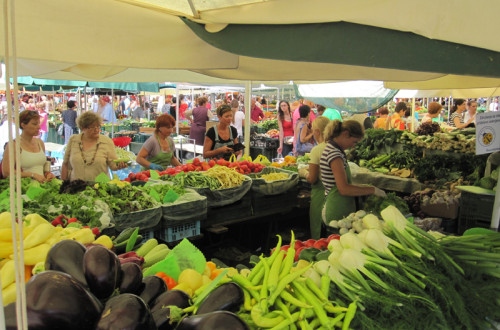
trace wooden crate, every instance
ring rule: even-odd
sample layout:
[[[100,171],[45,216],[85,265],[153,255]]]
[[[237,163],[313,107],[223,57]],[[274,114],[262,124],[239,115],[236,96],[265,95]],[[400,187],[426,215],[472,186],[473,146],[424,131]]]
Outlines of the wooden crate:
[[[153,127],[139,127],[139,132],[141,133],[145,133],[152,134],[155,130],[155,128]]]

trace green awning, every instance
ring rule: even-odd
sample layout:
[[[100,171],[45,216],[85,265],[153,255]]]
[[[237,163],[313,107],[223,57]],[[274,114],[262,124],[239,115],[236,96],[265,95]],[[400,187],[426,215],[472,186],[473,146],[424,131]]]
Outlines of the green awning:
[[[262,24],[233,24],[216,33],[207,32],[204,25],[183,19],[195,34],[211,45],[221,49],[238,55],[269,59],[342,64],[393,69],[490,77],[500,77],[500,53],[484,49],[451,42],[430,39],[413,33],[344,22],[336,22],[309,24],[280,25]]]
[[[137,91],[152,92],[159,92],[159,83],[125,83],[103,82],[88,82],[89,87],[99,88],[103,88],[133,92]]]

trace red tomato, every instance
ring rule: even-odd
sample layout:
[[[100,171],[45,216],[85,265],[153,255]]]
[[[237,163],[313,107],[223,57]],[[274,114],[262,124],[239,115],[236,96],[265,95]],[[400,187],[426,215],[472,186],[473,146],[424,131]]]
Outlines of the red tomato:
[[[165,171],[167,175],[174,175],[176,173],[176,169],[174,168],[169,168]]]
[[[211,168],[207,163],[206,165],[202,165],[202,170],[205,171],[206,171]]]
[[[285,245],[281,247],[280,250],[283,250],[288,251],[288,250],[290,247],[290,245]]]
[[[327,239],[326,238],[327,242],[329,242],[334,239],[340,240],[340,235],[336,234],[331,234]]]
[[[306,247],[312,247],[316,241],[317,240],[311,239],[310,239],[306,241],[305,240],[304,245]]]
[[[209,163],[205,161],[203,161],[203,163],[202,161],[200,165],[203,167],[204,166],[209,166]]]
[[[195,166],[197,166],[201,164],[201,162],[199,158],[194,158],[192,164]]]
[[[217,165],[225,166],[224,163],[225,165],[225,160],[221,158],[222,159],[217,160]]]
[[[247,162],[249,163],[247,164],[249,168],[253,171],[255,168],[255,164],[251,162]]]
[[[126,177],[123,181],[129,182],[130,184],[131,180],[128,176],[127,179]]]
[[[136,174],[134,173],[129,173],[128,178],[132,181],[136,180]]]
[[[151,175],[149,171],[144,171],[143,174],[147,177],[149,178],[150,176]]]
[[[328,243],[327,239],[323,238],[321,239],[316,241],[313,245],[313,247],[319,249],[319,250],[323,250],[327,249],[328,245]]]
[[[216,164],[215,159],[214,161],[213,159],[209,161],[208,164],[211,168],[212,167]]]
[[[296,240],[294,244],[294,249],[296,250],[301,247],[303,246],[303,242],[299,240]]]
[[[294,261],[298,261],[299,256],[301,251],[306,248],[308,247],[305,246],[303,246],[297,249],[296,250],[295,254]]]

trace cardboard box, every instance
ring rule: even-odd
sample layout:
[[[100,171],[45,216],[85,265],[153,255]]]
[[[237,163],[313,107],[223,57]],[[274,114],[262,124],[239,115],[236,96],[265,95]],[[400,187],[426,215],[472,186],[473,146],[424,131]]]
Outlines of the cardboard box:
[[[153,127],[140,127],[139,129],[140,133],[145,133],[152,134],[155,130],[155,128]]]
[[[421,210],[428,216],[444,218],[450,219],[454,219],[458,218],[458,214],[459,204],[457,201],[456,203],[444,204],[446,203],[436,204],[421,205]]]

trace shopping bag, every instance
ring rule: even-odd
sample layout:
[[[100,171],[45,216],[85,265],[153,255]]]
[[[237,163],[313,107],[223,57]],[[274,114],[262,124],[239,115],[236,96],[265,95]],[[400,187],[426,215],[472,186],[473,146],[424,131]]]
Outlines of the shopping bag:
[[[63,136],[64,134],[64,124],[60,124],[57,129],[57,133],[59,136]]]

